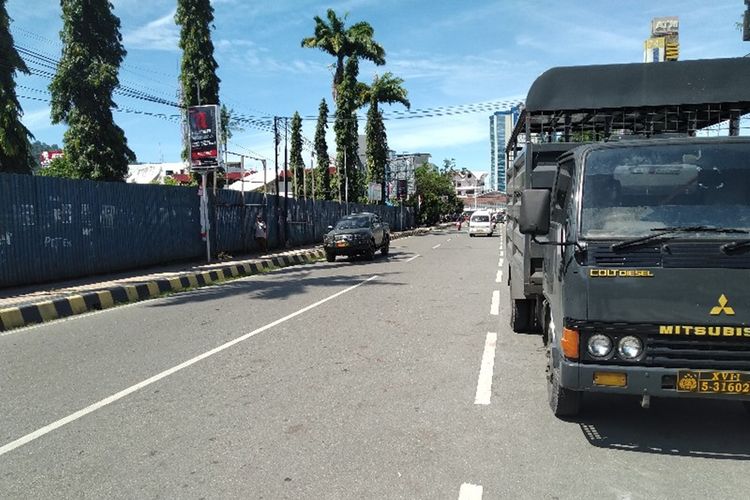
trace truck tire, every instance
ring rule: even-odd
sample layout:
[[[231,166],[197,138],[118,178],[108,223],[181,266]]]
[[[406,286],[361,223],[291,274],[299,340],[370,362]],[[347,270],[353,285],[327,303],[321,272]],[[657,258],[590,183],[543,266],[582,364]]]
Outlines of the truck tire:
[[[511,301],[511,306],[510,325],[514,332],[519,333],[524,333],[528,332],[530,325],[530,301],[525,299],[516,299]]]
[[[328,251],[325,252],[326,256],[326,261],[329,262],[334,262],[336,258],[336,254]]]
[[[582,392],[571,390],[560,386],[552,366],[552,356],[549,345],[547,351],[549,360],[547,370],[547,383],[548,401],[551,409],[554,415],[559,418],[576,416],[580,413],[582,404]]]

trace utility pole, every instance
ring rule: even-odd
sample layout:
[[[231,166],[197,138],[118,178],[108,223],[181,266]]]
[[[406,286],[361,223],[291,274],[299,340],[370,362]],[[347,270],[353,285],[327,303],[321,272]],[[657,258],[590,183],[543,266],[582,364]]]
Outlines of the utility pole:
[[[279,144],[278,123],[278,117],[274,116],[274,148],[275,152],[274,156],[275,176],[275,199],[276,197],[275,210],[276,230],[277,240],[279,240],[280,232],[280,219],[281,215],[280,211],[279,184],[278,158],[279,154],[278,149]]]
[[[288,118],[284,117],[285,136],[284,138],[285,142],[284,149],[284,210],[283,214],[284,218],[284,244],[286,244],[288,240],[287,236],[288,224]]]
[[[345,198],[346,214],[349,215],[349,202],[348,198],[349,186],[348,176],[347,159],[347,151],[345,147],[344,152],[344,165],[345,187]]]

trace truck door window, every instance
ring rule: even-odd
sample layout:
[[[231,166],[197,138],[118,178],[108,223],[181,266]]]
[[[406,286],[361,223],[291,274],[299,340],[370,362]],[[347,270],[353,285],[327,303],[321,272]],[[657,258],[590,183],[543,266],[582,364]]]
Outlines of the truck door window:
[[[556,178],[553,192],[552,220],[556,222],[562,222],[564,217],[565,210],[572,196],[572,174],[574,167],[574,161],[568,161],[561,165]]]

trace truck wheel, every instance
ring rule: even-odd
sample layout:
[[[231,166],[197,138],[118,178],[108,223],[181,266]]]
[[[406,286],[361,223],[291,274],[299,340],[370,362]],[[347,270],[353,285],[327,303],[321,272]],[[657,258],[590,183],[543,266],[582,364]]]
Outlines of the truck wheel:
[[[525,333],[529,330],[530,308],[529,301],[525,299],[517,299],[511,301],[511,308],[510,325],[514,332],[519,333]]]
[[[336,258],[336,256],[334,253],[327,251],[326,252],[326,258],[327,262],[334,262]]]
[[[389,254],[389,250],[390,242],[389,240],[386,240],[380,250],[382,255],[385,256],[386,256]]]
[[[575,416],[579,414],[582,404],[582,393],[579,391],[574,391],[560,386],[552,366],[552,357],[550,347],[546,349],[549,357],[547,371],[547,381],[548,401],[553,414],[558,418]]]

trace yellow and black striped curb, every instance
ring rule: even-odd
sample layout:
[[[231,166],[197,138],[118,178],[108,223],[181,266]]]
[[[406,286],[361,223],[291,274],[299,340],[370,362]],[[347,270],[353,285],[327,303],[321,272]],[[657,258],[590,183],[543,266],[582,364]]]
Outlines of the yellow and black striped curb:
[[[33,324],[45,322],[93,311],[106,309],[119,305],[159,297],[163,294],[201,287],[235,278],[258,274],[272,269],[316,262],[326,256],[322,248],[310,251],[278,256],[253,262],[235,264],[215,269],[191,273],[168,279],[160,279],[138,284],[117,286],[101,291],[89,292],[48,301],[0,310],[0,332]]]

